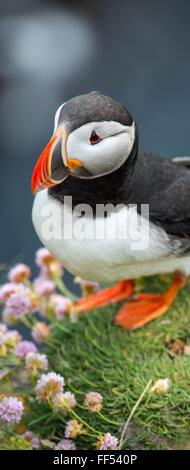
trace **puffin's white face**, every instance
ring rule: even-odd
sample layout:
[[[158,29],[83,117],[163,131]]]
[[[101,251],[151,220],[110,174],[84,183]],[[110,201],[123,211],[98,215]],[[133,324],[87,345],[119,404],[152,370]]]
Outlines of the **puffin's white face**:
[[[131,152],[135,141],[135,123],[131,120],[130,125],[125,125],[113,120],[106,120],[83,123],[79,127],[75,124],[73,130],[68,115],[66,119],[60,119],[61,114],[65,108],[65,103],[58,108],[55,115],[54,130],[53,137],[45,149],[37,163],[33,174],[32,185],[33,194],[44,188],[53,186],[63,181],[70,174],[79,178],[83,178],[87,179],[96,178],[113,172],[124,164]],[[76,121],[77,112],[75,118]]]
[[[134,123],[130,126],[125,126],[119,123],[112,121],[105,121],[103,122],[94,122],[83,125],[69,134],[67,141],[67,151],[68,161],[74,159],[78,160],[82,164],[82,168],[85,168],[93,177],[101,176],[113,172],[121,166],[130,154],[134,143],[135,135],[135,128]],[[72,173],[77,175],[77,171],[80,177],[79,168],[73,169]]]

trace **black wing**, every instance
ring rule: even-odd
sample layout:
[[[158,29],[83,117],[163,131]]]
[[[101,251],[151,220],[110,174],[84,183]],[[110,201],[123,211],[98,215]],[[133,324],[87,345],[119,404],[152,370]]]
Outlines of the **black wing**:
[[[149,204],[149,210],[150,220],[154,223],[159,225],[169,234],[182,238],[190,238],[190,158],[185,157],[180,159],[168,160],[170,159],[145,151],[139,151],[137,160],[130,184],[126,189],[129,199],[129,203],[139,204],[138,209],[140,213],[140,204]]]

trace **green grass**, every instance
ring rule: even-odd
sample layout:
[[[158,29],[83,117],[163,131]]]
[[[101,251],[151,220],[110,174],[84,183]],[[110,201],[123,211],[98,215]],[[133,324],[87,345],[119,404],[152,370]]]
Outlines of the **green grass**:
[[[55,328],[54,337],[58,342],[57,348],[48,349],[50,368],[64,376],[66,383],[65,389],[74,391],[79,406],[74,409],[82,420],[86,422],[100,434],[108,432],[120,438],[123,426],[129,416],[130,412],[151,378],[153,384],[157,379],[167,377],[171,380],[168,392],[162,395],[146,393],[136,410],[128,426],[123,445],[123,449],[178,449],[189,448],[190,418],[190,356],[181,353],[177,354],[171,352],[172,342],[181,340],[190,345],[190,283],[179,292],[176,300],[167,313],[136,331],[127,331],[113,324],[112,320],[119,307],[114,305],[84,314],[77,323],[71,324],[69,320],[64,321],[64,325],[69,329],[69,335]],[[44,438],[61,440],[64,436],[64,423],[59,420],[46,405],[33,401],[27,414],[31,430]],[[165,292],[171,282],[171,276],[156,276],[136,282],[136,289],[155,293]],[[85,395],[90,391],[97,391],[104,397],[102,412],[104,417],[116,425],[103,420],[97,413],[92,413],[82,408]],[[92,449],[96,438],[83,435],[76,439],[77,449]],[[37,422],[31,423],[44,414],[44,418]],[[65,421],[72,417],[64,417]]]

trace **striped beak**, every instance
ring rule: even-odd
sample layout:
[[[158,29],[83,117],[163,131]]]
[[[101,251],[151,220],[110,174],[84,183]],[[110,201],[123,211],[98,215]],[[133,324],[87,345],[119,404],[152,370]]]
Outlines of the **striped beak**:
[[[68,160],[66,147],[67,145],[67,133],[65,127],[59,127],[43,151],[37,162],[33,172],[31,186],[32,192],[34,195],[38,192],[44,189],[52,187],[64,181],[69,175],[72,171],[82,166],[82,164],[79,160],[75,159],[70,159]]]

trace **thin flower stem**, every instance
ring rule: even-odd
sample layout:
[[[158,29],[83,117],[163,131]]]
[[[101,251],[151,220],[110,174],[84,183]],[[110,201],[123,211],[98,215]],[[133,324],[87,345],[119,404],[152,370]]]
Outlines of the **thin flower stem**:
[[[52,347],[59,346],[60,348],[60,342],[54,338],[51,337],[51,339],[49,338],[42,338],[43,343],[46,344],[48,344],[46,345]]]
[[[30,426],[37,423],[38,422],[39,422],[45,418],[49,416],[49,412],[45,414],[34,420],[29,423],[28,422],[28,426]]]
[[[66,420],[64,419],[60,413],[55,410],[54,410],[57,417],[65,424],[66,424]]]
[[[85,334],[86,337],[95,347],[106,355],[108,355],[106,350],[100,346],[96,340],[97,339],[92,338],[89,333],[87,328],[86,327]]]
[[[98,386],[84,377],[82,376],[81,369],[79,369],[79,374],[82,380],[86,383],[94,387],[96,387]]]
[[[30,323],[31,321],[31,325],[36,323],[36,319],[33,315],[33,314],[29,312],[27,315],[27,319],[28,319]]]
[[[85,407],[77,403],[76,406],[80,408],[80,409],[87,410],[88,410],[87,407]]]
[[[25,325],[26,326],[31,330],[33,330],[33,328],[37,323],[36,319],[34,318],[35,319],[31,318],[33,319],[33,324],[30,323],[29,313],[27,318],[26,315],[22,320],[22,321]],[[60,345],[60,342],[54,338],[51,337],[51,339],[47,338],[43,337],[45,338],[42,338],[43,343],[45,343],[50,346],[54,346],[53,345],[54,342],[55,344]]]
[[[65,424],[66,424],[66,421],[62,416],[55,408],[51,399],[49,397],[48,402],[48,403],[50,407],[53,412],[54,413],[55,413],[58,418]]]
[[[54,409],[55,408],[51,406],[51,408],[55,413],[58,418],[65,424],[67,423],[65,419],[63,418],[61,414]],[[83,423],[81,424],[85,424],[85,426],[92,430],[94,429],[92,428],[85,423],[81,418],[80,420],[80,417],[76,415],[78,414],[73,413],[77,418],[79,420]],[[90,437],[96,437],[96,434],[93,434],[87,433],[85,430],[80,433],[83,434],[84,434]],[[71,409],[68,410],[71,411]],[[96,432],[95,429],[94,432]]]
[[[71,385],[71,382],[69,378],[68,383],[68,385],[70,389],[71,390],[75,393],[82,394],[80,395],[85,395],[85,392],[82,392],[78,390]],[[77,406],[79,406],[78,403]]]
[[[99,432],[97,431],[89,425],[78,415],[72,410],[74,409],[69,408],[69,412],[77,419],[85,426],[93,432],[97,434],[99,434]]]
[[[152,379],[150,379],[147,384],[137,401],[132,409],[130,414],[124,426],[121,436],[119,447],[120,450],[122,446],[124,441],[124,437],[126,433],[127,429],[132,417],[134,414],[138,406],[142,400],[145,394],[149,388],[152,382]]]
[[[81,418],[70,408],[68,408],[68,411],[84,425],[92,431],[97,434],[99,433],[95,430],[89,425]],[[55,409],[51,400],[49,399],[48,401],[49,405],[52,410],[65,425],[66,423],[66,421],[59,412]],[[94,435],[93,436],[94,438]]]
[[[150,392],[150,394],[149,394],[147,399],[143,406],[142,406],[138,412],[137,414],[136,412],[136,417],[138,417],[146,406],[147,406],[154,392]]]
[[[70,298],[71,300],[76,301],[78,300],[78,297],[74,294],[68,289],[67,288],[64,283],[60,276],[56,273],[55,272],[51,272],[52,276],[53,279],[61,293],[65,296]]]
[[[96,438],[97,436],[95,434],[91,434],[85,431],[84,431],[80,433],[90,437]]]
[[[61,364],[65,367],[66,366],[67,368],[68,366],[69,368],[68,363],[66,360],[65,361],[61,355],[59,350],[57,350],[56,353],[60,363]]]
[[[32,373],[31,378],[32,385],[34,388],[35,384],[35,378],[36,378],[34,373]]]
[[[33,327],[32,326],[29,320],[26,316],[26,315],[22,318],[21,322],[22,320],[22,324],[23,322],[25,326],[31,330],[32,330]]]
[[[88,317],[88,321],[92,328],[95,332],[97,335],[101,335],[101,333],[94,324],[92,320],[89,318]]]
[[[46,311],[46,315],[48,319],[54,326],[67,334],[70,334],[70,331],[65,327],[61,324],[55,320],[54,319],[51,314],[48,313],[50,312]]]
[[[123,423],[120,422],[120,423],[112,421],[107,418],[103,415],[102,414],[99,410],[97,413],[104,421],[105,421],[111,424],[119,426],[123,424]]]

